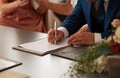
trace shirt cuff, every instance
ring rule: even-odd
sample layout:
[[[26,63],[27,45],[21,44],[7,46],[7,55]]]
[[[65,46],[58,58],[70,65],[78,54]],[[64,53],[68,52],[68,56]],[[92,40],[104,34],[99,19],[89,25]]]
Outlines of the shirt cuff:
[[[95,43],[97,43],[103,41],[103,40],[100,33],[95,33]]]
[[[64,38],[69,36],[68,30],[64,27],[60,27],[57,29],[63,31],[64,35]]]

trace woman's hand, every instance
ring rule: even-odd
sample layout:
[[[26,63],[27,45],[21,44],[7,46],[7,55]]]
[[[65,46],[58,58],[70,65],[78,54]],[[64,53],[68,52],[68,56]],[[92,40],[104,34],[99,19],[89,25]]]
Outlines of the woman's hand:
[[[16,2],[17,4],[15,5],[19,5],[17,6],[22,7],[28,4],[29,2],[29,0],[17,0]]]
[[[22,7],[28,4],[29,2],[29,0],[16,0],[12,2],[9,2],[6,0],[2,1],[0,3],[0,9],[2,12],[2,16],[6,16],[4,15],[12,13],[19,7]]]
[[[54,29],[50,29],[48,32],[48,42],[53,43],[51,44],[55,44],[55,40],[56,42],[57,43],[63,39],[64,37],[64,33],[62,31],[58,30],[57,29],[57,34],[55,38],[55,33]]]
[[[46,7],[48,0],[36,0],[40,6],[45,6]]]

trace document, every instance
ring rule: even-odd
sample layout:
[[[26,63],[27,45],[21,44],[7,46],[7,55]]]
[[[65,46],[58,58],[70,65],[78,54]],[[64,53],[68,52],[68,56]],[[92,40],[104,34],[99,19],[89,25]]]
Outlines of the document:
[[[82,46],[77,47],[79,46],[75,47],[70,46],[59,50],[60,51],[53,52],[51,53],[52,55],[60,57],[71,60],[75,60],[76,58],[80,56],[80,54],[82,51],[83,50],[89,47],[90,46],[84,46],[80,45]]]
[[[24,74],[22,73],[9,70],[1,72],[0,73],[0,78],[31,78],[26,74]]]
[[[68,38],[66,38],[62,40],[57,44],[52,44],[48,42],[48,38],[46,37],[47,38],[43,38],[37,41],[27,43],[23,44],[13,47],[13,49],[22,50],[22,51],[32,53],[32,54],[43,55],[47,54],[53,51],[61,48],[66,47],[68,46],[67,41],[68,43]]]
[[[17,66],[22,64],[23,63],[12,60],[6,58],[0,57],[0,72],[6,70]]]

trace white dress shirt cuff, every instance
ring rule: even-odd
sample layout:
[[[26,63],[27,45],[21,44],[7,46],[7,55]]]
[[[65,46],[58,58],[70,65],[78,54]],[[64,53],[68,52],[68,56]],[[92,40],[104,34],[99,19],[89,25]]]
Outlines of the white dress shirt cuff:
[[[95,43],[99,43],[97,42],[103,41],[103,40],[100,33],[95,33]]]
[[[60,27],[57,29],[63,31],[64,35],[64,38],[69,36],[68,30],[64,27]]]

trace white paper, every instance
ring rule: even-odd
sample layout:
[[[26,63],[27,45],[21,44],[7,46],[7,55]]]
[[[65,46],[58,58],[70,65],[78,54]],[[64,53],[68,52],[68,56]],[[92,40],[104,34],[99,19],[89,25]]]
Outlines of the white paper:
[[[4,71],[17,66],[23,64],[17,61],[12,60],[2,57],[0,57],[0,72],[3,71]],[[0,76],[0,78],[1,78],[1,77]]]
[[[21,73],[9,70],[2,72],[0,72],[0,78],[30,78],[28,75]]]
[[[16,64],[15,62],[14,64],[14,62],[3,59],[0,58],[0,69],[4,69],[4,68],[12,66]]]
[[[49,43],[47,38],[42,38],[44,39],[41,39],[37,41],[32,42],[23,44],[18,46],[20,46],[20,47],[34,51],[36,51],[42,53],[43,53],[55,50],[61,48],[68,46],[67,41],[68,43],[68,38],[64,39],[59,43],[57,44],[53,44]]]

